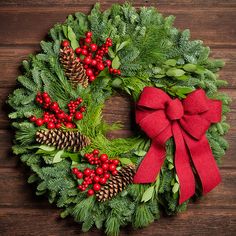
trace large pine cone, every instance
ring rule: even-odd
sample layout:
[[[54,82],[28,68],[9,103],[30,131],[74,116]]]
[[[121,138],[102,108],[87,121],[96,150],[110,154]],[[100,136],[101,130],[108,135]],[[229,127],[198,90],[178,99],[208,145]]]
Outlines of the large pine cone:
[[[133,182],[133,178],[135,173],[135,166],[133,165],[127,165],[120,170],[117,175],[111,177],[111,178],[108,183],[101,188],[96,194],[96,197],[98,201],[103,202],[117,195],[118,193],[123,191],[127,186]]]
[[[36,140],[38,143],[56,147],[56,149],[67,149],[65,150],[76,152],[80,150],[84,147],[90,144],[90,139],[79,132],[77,131],[65,131],[58,129],[53,129],[49,130],[40,130],[36,132]]]
[[[63,47],[65,48],[60,49],[60,59],[59,59],[64,69],[66,75],[70,81],[73,85],[75,88],[78,84],[78,83],[82,84],[83,87],[87,87],[88,85],[88,76],[86,75],[86,71],[83,66],[83,65],[77,58],[74,53],[72,48],[68,47]]]

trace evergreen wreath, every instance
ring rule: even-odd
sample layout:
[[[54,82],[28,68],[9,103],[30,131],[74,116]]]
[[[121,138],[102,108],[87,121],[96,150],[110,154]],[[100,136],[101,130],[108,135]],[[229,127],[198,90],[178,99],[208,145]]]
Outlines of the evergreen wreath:
[[[129,4],[120,5],[116,4],[102,13],[97,3],[88,16],[79,12],[69,16],[64,24],[57,24],[49,31],[50,40],[41,42],[42,52],[31,56],[23,62],[24,74],[18,77],[19,87],[9,97],[8,102],[14,111],[8,115],[13,120],[12,124],[16,131],[13,150],[32,171],[28,181],[37,185],[36,195],[47,195],[50,203],[54,203],[62,209],[61,218],[72,215],[77,222],[82,222],[82,231],[88,231],[94,225],[100,230],[103,226],[107,235],[118,235],[121,226],[132,224],[134,228],[144,227],[160,217],[160,208],[170,215],[186,210],[189,199],[179,204],[180,188],[174,160],[176,146],[173,138],[169,138],[165,145],[166,157],[159,173],[154,182],[134,184],[133,180],[136,172],[150,149],[151,141],[145,133],[141,132],[135,137],[127,138],[108,139],[106,135],[108,131],[121,128],[119,124],[107,125],[102,118],[102,110],[105,102],[117,91],[125,91],[139,106],[140,96],[146,89],[154,88],[172,99],[176,98],[183,101],[190,94],[200,88],[204,90],[209,99],[216,99],[222,101],[222,114],[221,121],[211,125],[206,133],[215,160],[219,163],[228,146],[227,142],[223,137],[229,128],[225,115],[229,110],[230,97],[217,91],[227,82],[219,79],[217,73],[224,64],[221,60],[209,59],[209,48],[202,45],[200,40],[191,41],[189,30],[180,31],[173,27],[174,16],[164,17],[154,8],[150,7],[137,10]],[[192,200],[202,196],[201,182],[196,177],[196,190]]]

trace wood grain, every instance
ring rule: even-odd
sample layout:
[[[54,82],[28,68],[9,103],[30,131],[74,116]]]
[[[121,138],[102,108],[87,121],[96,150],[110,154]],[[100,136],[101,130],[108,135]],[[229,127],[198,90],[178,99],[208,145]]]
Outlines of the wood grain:
[[[9,0],[0,2],[0,98],[0,235],[8,236],[29,235],[35,236],[42,235],[103,235],[102,232],[94,229],[90,232],[85,234],[80,231],[80,226],[71,219],[59,220],[59,210],[54,206],[49,205],[44,197],[37,197],[34,193],[35,188],[26,183],[27,175],[27,170],[11,152],[12,138],[13,134],[7,115],[10,111],[5,102],[9,93],[17,87],[16,78],[20,73],[20,62],[31,53],[36,53],[40,50],[39,42],[45,38],[49,29],[58,22],[63,22],[68,14],[78,11],[88,13],[96,0],[83,1],[71,0],[46,0],[42,1],[30,0]],[[221,235],[235,235],[236,229],[236,161],[235,157],[236,149],[236,82],[235,78],[236,58],[236,2],[232,0],[177,0],[173,1],[159,0],[133,1],[134,6],[153,6],[166,16],[172,14],[176,16],[175,26],[181,29],[190,28],[193,39],[202,39],[207,46],[212,48],[211,56],[215,58],[223,58],[227,64],[220,73],[221,77],[229,83],[222,91],[232,96],[231,111],[227,118],[232,128],[226,137],[230,144],[230,148],[220,166],[222,177],[222,184],[198,202],[189,205],[188,211],[173,217],[163,217],[157,222],[144,229],[138,230],[132,230],[130,226],[123,229],[121,235]],[[110,138],[119,137],[127,137],[133,135],[134,125],[132,103],[129,98],[117,93],[113,98],[108,101],[103,111],[104,119],[111,123],[119,121],[124,125],[122,131],[110,133]],[[102,9],[109,7],[115,1],[109,0],[101,0]],[[117,0],[121,3],[125,1]]]

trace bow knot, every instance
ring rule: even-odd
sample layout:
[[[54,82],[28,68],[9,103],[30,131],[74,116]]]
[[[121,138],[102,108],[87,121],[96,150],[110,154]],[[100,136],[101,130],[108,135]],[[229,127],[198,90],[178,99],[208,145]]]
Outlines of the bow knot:
[[[173,121],[174,120],[178,120],[182,118],[184,114],[184,112],[182,104],[180,100],[179,99],[175,99],[173,100],[169,100],[166,105],[166,114],[169,119],[169,120]]]
[[[216,186],[220,181],[219,171],[213,156],[207,139],[205,134],[211,123],[218,123],[221,119],[221,101],[208,99],[203,89],[198,89],[188,95],[187,98],[181,101],[178,99],[172,99],[163,91],[159,89],[151,87],[145,87],[141,95],[137,105],[136,116],[136,121],[147,135],[152,139],[151,147],[141,163],[134,178],[134,183],[147,183],[154,182],[164,161],[166,153],[165,148],[165,142],[173,136],[175,144],[175,158],[174,162],[176,172],[178,176],[180,185],[180,193],[179,204],[190,198],[195,192],[195,179],[192,168],[193,165],[201,181],[204,195]]]

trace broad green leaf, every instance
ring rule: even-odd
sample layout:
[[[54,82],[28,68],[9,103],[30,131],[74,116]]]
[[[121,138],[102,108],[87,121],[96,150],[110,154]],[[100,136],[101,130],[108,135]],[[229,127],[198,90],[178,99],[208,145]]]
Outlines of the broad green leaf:
[[[178,192],[179,188],[179,183],[175,183],[172,189],[172,191],[174,194]]]
[[[55,150],[55,147],[53,147],[45,145],[41,145],[40,144],[39,149],[43,149],[42,150],[50,152]]]
[[[112,62],[112,68],[117,69],[119,68],[121,64],[120,61],[119,57],[117,56],[116,55]]]
[[[126,165],[133,164],[133,162],[128,158],[119,158],[119,162],[120,161],[122,165]]]
[[[77,162],[79,161],[79,157],[78,153],[76,153],[64,152],[61,157],[65,158],[69,157],[72,161]]]
[[[159,88],[162,88],[166,86],[163,84],[155,83],[155,86]]]
[[[141,157],[146,155],[147,152],[143,150],[138,150],[134,152],[134,154]]]
[[[68,28],[64,25],[62,25],[63,32],[66,38],[68,38]]]
[[[141,202],[145,202],[149,201],[152,197],[154,193],[154,186],[152,186],[148,188],[144,193],[142,197]]]
[[[113,80],[111,84],[112,86],[112,87],[116,88],[120,88],[122,83],[122,80],[119,78],[117,78]]]
[[[190,77],[186,75],[182,75],[182,76],[175,77],[176,79],[184,81],[188,79]]]
[[[168,164],[168,169],[171,170],[174,168],[174,165],[171,163]]]
[[[197,68],[198,67],[194,64],[188,63],[189,64],[185,64],[183,67],[184,70],[190,72],[194,72]]]
[[[111,48],[109,48],[108,53],[108,54],[112,59],[115,58],[115,54]]]
[[[158,193],[160,184],[160,177],[158,174],[155,184],[155,192]]]
[[[71,43],[71,47],[75,50],[78,46],[79,48],[78,40],[77,42],[76,36],[73,30],[69,25],[68,27],[68,37]]]
[[[57,152],[53,159],[53,163],[57,163],[63,160],[62,159],[61,157],[64,151],[65,150],[61,150]]]
[[[175,59],[170,59],[166,61],[165,60],[165,64],[171,66],[175,66],[177,62]]]
[[[173,156],[171,155],[167,155],[166,158],[168,161],[168,162],[173,163]]]
[[[116,47],[116,52],[120,51],[122,49],[129,44],[129,41],[128,40],[121,43],[122,44],[117,44]]]
[[[153,78],[158,78],[156,79],[162,78],[166,76],[165,74],[158,74],[153,76],[155,77]]]
[[[159,67],[153,67],[152,70],[153,73],[156,74],[160,73],[162,69]]]
[[[169,69],[166,73],[168,76],[172,76],[177,77],[181,76],[185,74],[185,71],[181,69],[173,68]]]

